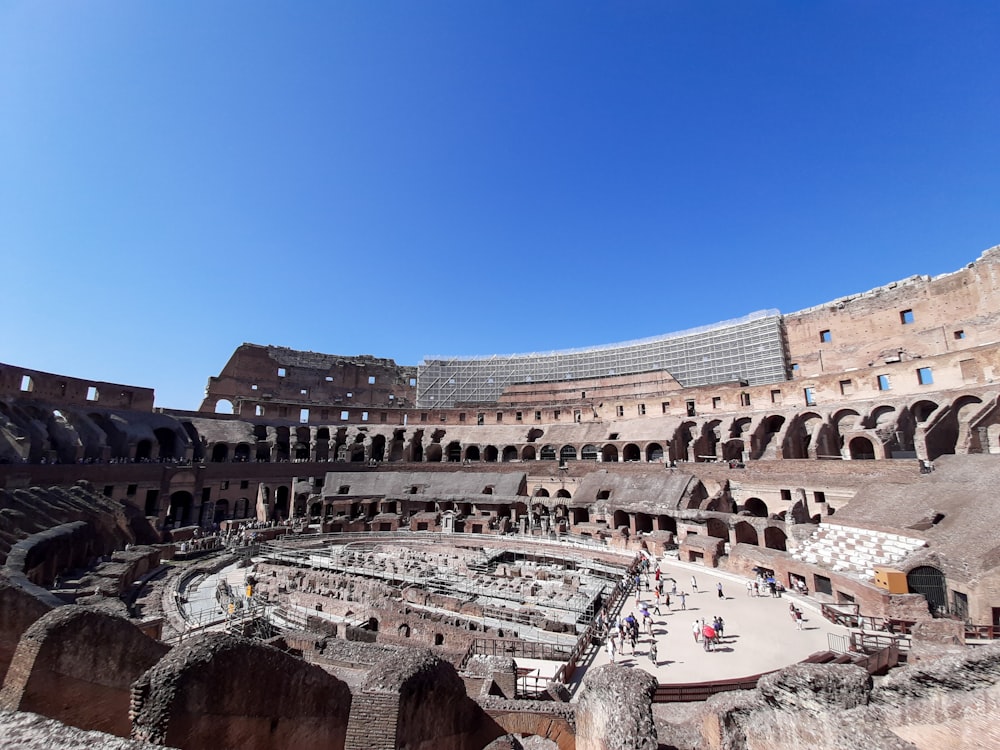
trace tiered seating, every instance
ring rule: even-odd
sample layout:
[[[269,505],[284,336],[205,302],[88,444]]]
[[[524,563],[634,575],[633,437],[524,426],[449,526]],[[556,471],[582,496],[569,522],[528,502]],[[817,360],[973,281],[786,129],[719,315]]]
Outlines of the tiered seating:
[[[874,578],[874,566],[891,566],[900,562],[913,551],[926,545],[923,540],[896,534],[880,532],[828,523],[823,523],[812,535],[791,554],[793,558],[812,564],[824,566],[836,572],[850,573],[864,579]]]

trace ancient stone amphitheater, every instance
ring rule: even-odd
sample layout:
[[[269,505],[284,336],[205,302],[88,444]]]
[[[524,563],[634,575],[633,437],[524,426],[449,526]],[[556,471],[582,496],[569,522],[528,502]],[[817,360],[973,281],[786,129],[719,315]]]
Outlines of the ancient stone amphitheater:
[[[929,748],[999,747],[1000,545],[992,523],[1000,476],[1000,258],[999,246],[950,275],[917,276],[790,314],[772,310],[651,339],[544,354],[429,359],[413,367],[370,356],[341,356],[244,343],[209,384],[198,412],[153,408],[153,390],[0,365],[0,747],[344,748]],[[673,589],[689,576],[740,589],[749,580],[834,627],[822,647],[753,673],[672,679],[654,655],[616,660],[606,637],[633,598],[652,609],[659,565],[671,572]],[[781,637],[758,626],[759,643]]]

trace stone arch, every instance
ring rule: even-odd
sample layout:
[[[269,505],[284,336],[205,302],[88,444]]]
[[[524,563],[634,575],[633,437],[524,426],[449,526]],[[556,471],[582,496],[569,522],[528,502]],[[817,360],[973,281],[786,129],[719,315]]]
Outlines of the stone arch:
[[[571,495],[570,491],[565,489],[566,488],[562,488],[558,490],[557,489],[555,497],[558,498],[564,498],[571,499]]]
[[[638,462],[641,458],[641,452],[639,446],[634,443],[628,443],[622,447],[622,460],[625,462]]]
[[[780,551],[786,551],[786,546],[787,536],[783,530],[775,526],[768,526],[764,531],[764,537],[765,547]]]
[[[647,462],[659,462],[664,460],[665,453],[662,445],[656,442],[652,442],[647,445],[645,450]]]
[[[536,460],[536,448],[532,445],[527,445],[522,449],[521,454],[521,461],[532,461]]]
[[[559,454],[559,458],[561,462],[576,460],[577,456],[577,452],[575,447],[567,444],[561,447]]]
[[[168,507],[166,523],[168,527],[177,528],[191,525],[193,518],[193,512],[194,500],[191,493],[184,490],[172,492],[170,498],[170,502]]]
[[[657,515],[657,531],[668,531],[675,534],[677,533],[676,519],[666,514]]]
[[[515,461],[518,459],[518,452],[516,447],[508,445],[504,447],[502,454],[502,462],[507,463]]]
[[[897,416],[895,406],[887,405],[876,406],[872,411],[868,421],[868,425],[873,428],[882,429],[886,429],[890,428],[895,424]]]
[[[631,525],[628,513],[620,509],[614,511],[613,518],[613,527],[616,529],[624,527],[629,529]]]
[[[349,451],[349,461],[352,463],[364,463],[366,454],[364,442],[364,436],[359,434],[357,442],[351,444]],[[428,453],[430,454],[432,448],[436,448],[436,459],[431,459],[429,455],[427,460],[432,460],[441,461],[441,445],[434,444],[429,448]]]
[[[635,515],[635,525],[636,531],[648,533],[653,531],[653,522],[651,516],[645,513],[640,512]]]
[[[738,419],[734,420],[730,429],[730,438],[740,438],[749,433],[752,422],[751,417],[743,417]]]
[[[249,498],[243,497],[237,500],[234,506],[233,518],[240,519],[249,517],[250,511],[250,502]]]
[[[409,638],[411,634],[410,626],[406,623],[403,623],[398,626],[397,631],[398,635],[404,638]]]
[[[618,450],[616,446],[612,444],[606,444],[602,447],[601,454],[601,460],[605,463],[609,463],[618,462]]]
[[[693,440],[692,429],[697,424],[692,421],[685,421],[676,428],[671,445],[671,455],[672,459],[682,461],[687,461],[691,459],[689,448]]]
[[[479,447],[475,445],[466,446],[465,453],[465,460],[471,462],[477,462],[481,460],[481,455]]]
[[[462,459],[462,449],[461,444],[457,441],[452,441],[447,446],[445,450],[447,462],[454,463],[460,463]]]
[[[180,457],[178,452],[179,444],[177,433],[171,429],[162,427],[154,429],[154,436],[158,444],[158,456],[162,459],[171,459]]]
[[[543,487],[539,487],[535,492],[533,496],[536,497],[543,497],[547,498],[550,497],[549,491]]]
[[[273,509],[273,518],[276,520],[284,520],[288,518],[289,512],[289,508],[290,490],[288,486],[284,485],[279,485],[275,492],[275,501]]]
[[[499,456],[499,451],[495,445],[487,445],[484,450],[483,456],[483,460],[490,463],[498,462]]]
[[[766,503],[759,498],[751,497],[744,502],[744,510],[754,516],[766,518],[768,515],[768,509]]]
[[[228,461],[229,453],[229,447],[226,443],[218,442],[213,445],[211,455],[211,462],[216,463],[223,463]]]
[[[389,447],[388,462],[400,462],[404,460],[405,450],[404,430],[400,429],[394,431],[392,440],[389,443]]]
[[[736,543],[752,544],[750,545],[759,546],[758,536],[757,532],[753,525],[745,521],[740,521],[735,524],[734,529],[734,535]]]
[[[729,540],[729,529],[727,524],[722,520],[715,518],[708,518],[706,524],[706,532],[708,536],[726,540]]]
[[[376,435],[372,437],[371,459],[374,461],[381,462],[385,460],[386,448],[386,437],[383,435]]]
[[[932,613],[941,612],[946,612],[948,608],[946,579],[944,573],[938,568],[928,565],[922,565],[912,569],[906,574],[908,588],[911,593],[922,594],[927,601],[929,609]]]
[[[581,460],[591,460],[596,461],[599,454],[597,447],[592,444],[585,444],[581,450],[580,456]]]
[[[556,460],[557,456],[556,450],[554,446],[550,445],[546,445],[541,448],[539,456],[540,460]]]
[[[152,457],[152,441],[148,439],[141,439],[136,445],[135,455],[134,457],[136,462],[140,462],[149,461]]]
[[[911,413],[914,419],[918,423],[926,422],[939,407],[937,403],[928,399],[923,399],[914,403],[910,408]]]
[[[851,439],[849,446],[850,456],[851,460],[874,460],[876,456],[874,446],[872,442],[868,437],[862,436],[858,436]]]
[[[231,415],[235,413],[233,402],[227,399],[221,398],[216,401],[213,412],[217,414],[227,414]]]

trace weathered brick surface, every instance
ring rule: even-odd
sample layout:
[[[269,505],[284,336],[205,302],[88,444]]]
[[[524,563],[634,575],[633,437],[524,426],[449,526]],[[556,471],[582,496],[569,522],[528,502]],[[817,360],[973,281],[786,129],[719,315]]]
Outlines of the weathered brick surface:
[[[40,618],[22,635],[0,694],[0,705],[7,709],[33,711],[81,728],[101,731],[128,737],[132,729],[128,713],[131,683],[167,652],[168,647],[148,637],[126,620],[97,609],[77,606],[64,606],[51,611]]]

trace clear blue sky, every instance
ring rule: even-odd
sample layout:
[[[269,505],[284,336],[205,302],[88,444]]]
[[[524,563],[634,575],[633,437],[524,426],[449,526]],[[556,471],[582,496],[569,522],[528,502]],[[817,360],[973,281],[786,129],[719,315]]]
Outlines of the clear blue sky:
[[[156,388],[158,407],[194,408],[235,347],[244,341],[340,354],[372,354],[415,365],[426,355],[531,352],[630,340],[702,325],[772,307],[789,312],[915,274],[955,271],[1000,240],[1000,2],[581,2],[113,2],[62,3],[0,0],[0,248],[5,316],[0,361],[62,374]]]

